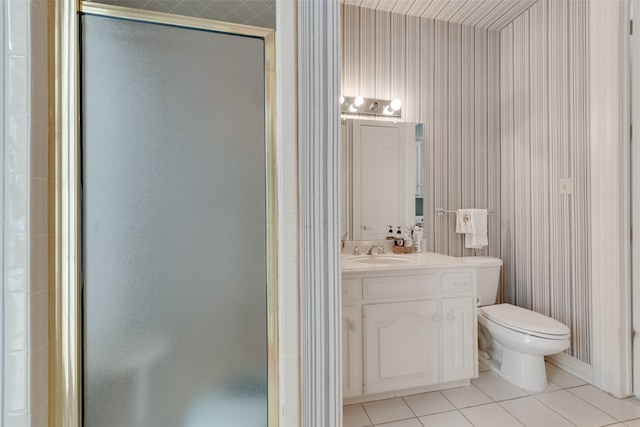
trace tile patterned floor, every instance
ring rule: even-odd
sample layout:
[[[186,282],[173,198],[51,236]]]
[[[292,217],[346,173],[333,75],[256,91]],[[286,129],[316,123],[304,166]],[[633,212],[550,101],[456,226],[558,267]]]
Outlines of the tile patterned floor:
[[[353,405],[344,406],[344,427],[369,427],[373,426],[396,427],[423,427],[427,426],[442,427],[591,427],[640,427],[640,399],[616,399],[553,365],[547,364],[549,387],[544,393],[530,393],[512,385],[481,365],[479,378],[472,380],[471,386]]]

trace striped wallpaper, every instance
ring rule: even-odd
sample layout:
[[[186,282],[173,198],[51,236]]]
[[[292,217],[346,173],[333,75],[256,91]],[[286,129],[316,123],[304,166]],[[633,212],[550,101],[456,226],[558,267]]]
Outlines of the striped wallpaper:
[[[455,209],[465,207],[487,207],[498,212],[500,205],[499,97],[498,60],[499,47],[498,32],[476,27],[346,5],[342,5],[343,50],[342,55],[342,94],[388,99],[399,98],[403,101],[403,121],[424,123],[425,136],[425,232],[427,250],[459,256],[472,254],[471,250],[464,249],[462,236],[454,232],[455,215],[435,216],[435,208]],[[496,214],[489,217],[489,247],[477,252],[480,255],[500,256],[500,216]]]
[[[588,91],[588,14],[586,2],[560,1],[540,1],[500,32],[500,61],[502,213],[503,237],[502,257],[505,262],[503,300],[552,316],[568,325],[572,333],[572,344],[567,353],[586,363],[591,363],[591,305],[589,180]],[[560,195],[560,181],[564,178],[572,178],[572,195]]]
[[[342,94],[403,100],[403,120],[425,124],[425,231],[428,250],[458,256],[474,255],[472,251],[463,248],[463,238],[454,232],[454,215],[436,217],[435,208],[487,207],[495,211],[489,217],[489,246],[477,253],[503,258],[502,300],[547,314],[567,324],[572,332],[572,344],[567,353],[586,363],[590,363],[591,321],[589,253],[589,155],[588,142],[587,7],[585,2],[541,0],[499,31],[482,28],[477,21],[465,25],[342,4]],[[572,195],[559,195],[560,178],[572,178]]]
[[[340,64],[339,47],[340,21],[338,0],[302,1],[297,3],[298,89],[298,138],[299,214],[300,349],[301,425],[312,427],[342,427],[341,352],[341,305],[338,201],[339,141],[339,74]],[[296,224],[283,224],[286,228]]]

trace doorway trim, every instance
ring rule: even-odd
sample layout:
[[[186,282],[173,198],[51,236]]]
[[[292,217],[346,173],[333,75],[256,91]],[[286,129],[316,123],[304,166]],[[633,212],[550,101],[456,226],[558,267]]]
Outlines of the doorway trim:
[[[54,270],[50,280],[54,282],[55,291],[49,317],[53,331],[50,335],[50,381],[54,384],[49,389],[56,404],[49,407],[50,425],[60,427],[82,427],[82,311],[80,263],[81,239],[80,159],[80,135],[79,14],[83,13],[177,26],[259,38],[264,40],[265,99],[266,201],[267,295],[268,427],[280,426],[280,369],[278,264],[278,201],[277,186],[278,162],[276,124],[276,77],[275,32],[270,29],[210,20],[73,0],[55,1],[50,10],[54,17],[49,36],[54,46],[50,72],[54,95],[50,97],[50,110],[53,114],[52,144],[55,150],[50,171],[50,180],[55,184],[54,201],[51,207],[55,225],[55,239],[50,256]]]
[[[592,295],[593,336],[592,349],[593,379],[594,385],[618,397],[631,395],[631,318],[630,213],[629,128],[628,17],[629,7],[628,2],[589,1],[590,23],[590,67],[591,143]]]
[[[631,82],[631,124],[636,130],[632,132],[631,147],[631,167],[632,175],[631,179],[632,219],[632,229],[640,230],[640,141],[639,137],[640,133],[640,37],[636,34],[633,38],[631,56],[631,69],[632,73]],[[640,396],[640,340],[635,333],[640,330],[640,240],[636,238],[635,244],[632,240],[632,269],[631,273],[632,279],[632,314],[633,318],[632,331],[633,395]],[[636,23],[640,22],[640,0],[633,0],[629,19],[637,18]]]

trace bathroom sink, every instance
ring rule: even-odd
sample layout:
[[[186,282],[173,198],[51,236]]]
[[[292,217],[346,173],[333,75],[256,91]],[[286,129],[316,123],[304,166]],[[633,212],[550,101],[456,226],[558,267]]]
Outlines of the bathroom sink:
[[[383,255],[379,256],[366,256],[358,257],[352,261],[356,263],[371,264],[400,264],[407,263],[411,261],[411,259],[397,256],[386,256]]]

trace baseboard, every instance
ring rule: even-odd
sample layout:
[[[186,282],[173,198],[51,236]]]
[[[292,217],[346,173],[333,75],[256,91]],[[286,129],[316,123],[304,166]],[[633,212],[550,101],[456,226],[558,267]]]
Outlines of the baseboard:
[[[593,385],[593,366],[579,360],[565,353],[560,353],[558,354],[545,357],[545,360],[550,363],[583,380]]]
[[[359,396],[355,397],[343,398],[343,405],[347,405],[388,399],[398,397],[402,397],[415,394],[419,394],[436,391],[467,386],[470,384],[470,379],[461,380],[444,383],[440,383],[429,386],[426,386],[379,393]]]

